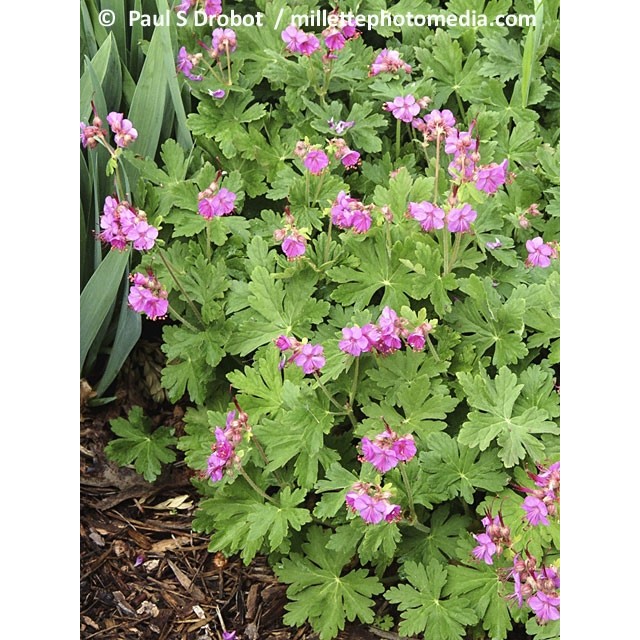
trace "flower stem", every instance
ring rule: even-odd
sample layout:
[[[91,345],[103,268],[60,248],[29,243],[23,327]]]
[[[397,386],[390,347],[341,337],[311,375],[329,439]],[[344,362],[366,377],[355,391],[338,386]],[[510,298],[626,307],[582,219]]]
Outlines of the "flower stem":
[[[352,407],[358,384],[359,370],[359,361],[360,361],[359,357],[355,357],[355,367],[353,380],[351,388],[349,395],[349,403],[350,407]]]
[[[188,328],[195,333],[199,333],[199,330],[193,325],[189,322],[180,314],[169,304],[168,308],[172,315]]]
[[[186,292],[169,261],[166,257],[164,250],[161,249],[157,252],[175,283],[201,324],[205,327],[205,324],[199,311],[192,300]]]
[[[319,195],[326,176],[326,172],[323,172],[320,177],[318,181],[318,182],[312,202],[314,204],[316,204],[318,200]]]
[[[413,496],[410,483],[406,474],[406,471],[403,463],[401,462],[399,467],[401,476],[404,484],[407,497],[409,504],[409,506],[412,522],[410,523],[415,525],[418,522],[413,499]]]
[[[401,120],[397,118],[396,123],[396,133],[395,148],[395,152],[396,160],[398,160],[400,155],[400,150],[401,128]]]
[[[358,425],[353,414],[351,407],[349,405],[348,407],[340,405],[330,393],[320,379],[320,378],[316,372],[314,372],[314,376],[320,388],[332,404],[341,412],[345,412],[354,428]]]
[[[211,228],[212,220],[211,218],[206,221],[206,256],[208,261],[210,261],[212,253],[211,244]]]
[[[329,254],[331,241],[332,229],[333,224],[330,216],[326,243],[325,246],[323,261],[323,265],[327,263],[329,258]]]
[[[277,506],[279,506],[276,500],[270,496],[255,483],[247,473],[241,465],[237,468],[239,472],[255,492],[263,498]]]
[[[231,71],[231,62],[230,55],[229,46],[227,42],[225,42],[225,47],[227,63],[227,70],[228,86],[232,86]]]
[[[433,202],[437,207],[439,184],[440,155],[441,138],[439,134],[436,139],[435,169],[434,186],[434,191]]]
[[[449,270],[453,268],[458,257],[461,241],[462,233],[455,234],[455,239],[452,251],[451,259],[446,272],[445,270],[445,274],[449,272]]]
[[[440,362],[440,359],[431,340],[429,335],[426,335],[426,339],[429,350],[436,362]]]

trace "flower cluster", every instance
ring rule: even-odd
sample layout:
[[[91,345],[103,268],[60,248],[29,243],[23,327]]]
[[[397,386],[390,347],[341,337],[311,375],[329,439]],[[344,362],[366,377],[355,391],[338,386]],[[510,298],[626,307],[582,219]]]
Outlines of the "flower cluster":
[[[395,467],[401,462],[407,462],[415,456],[416,452],[416,447],[413,436],[410,433],[404,436],[400,436],[387,425],[384,431],[376,435],[373,440],[363,437],[361,442],[362,452],[362,457],[359,458],[361,462],[366,461],[373,465],[380,473],[384,473]]]
[[[388,73],[395,74],[401,69],[409,75],[412,71],[412,67],[401,59],[399,51],[383,49],[378,55],[370,67],[369,76],[375,76],[381,73]]]
[[[405,318],[399,317],[394,310],[387,306],[383,310],[376,324],[367,324],[362,327],[356,326],[342,328],[343,339],[339,343],[340,350],[356,357],[364,353],[372,351],[385,355],[390,354],[402,348],[402,340],[415,351],[423,351],[426,341],[426,336],[433,331],[433,324],[429,322],[423,322],[411,331],[406,326],[410,323]]]
[[[232,410],[227,415],[225,429],[218,427],[215,430],[215,443],[211,446],[212,452],[207,461],[207,467],[206,476],[214,482],[220,481],[226,471],[232,468],[240,460],[236,454],[236,449],[238,445],[242,440],[245,433],[249,432],[248,419],[248,415],[241,411],[236,419],[236,411]]]
[[[100,219],[100,226],[102,230],[98,237],[103,241],[110,244],[113,248],[121,250],[125,248],[128,242],[132,242],[135,249],[140,250],[148,250],[152,248],[158,235],[158,229],[148,224],[145,212],[133,209],[127,201],[119,202],[115,197],[107,196],[104,203],[103,213]]]
[[[366,233],[370,228],[372,223],[371,212],[373,209],[373,205],[365,205],[360,201],[355,198],[350,197],[345,191],[340,191],[332,205],[330,213],[332,223],[342,229],[352,229],[356,233]]]
[[[114,139],[117,147],[124,148],[137,139],[138,133],[131,121],[125,118],[123,113],[110,112],[107,116],[107,121],[114,135]],[[83,148],[87,148],[94,149],[101,139],[105,143],[106,132],[102,127],[102,121],[96,114],[92,122],[92,125],[88,125],[83,122],[80,123],[81,135],[81,141]]]
[[[376,524],[383,521],[390,522],[401,520],[401,509],[400,505],[392,504],[389,500],[392,495],[390,491],[384,491],[381,486],[365,482],[356,482],[347,493],[345,497],[347,508],[354,513],[358,512],[362,519],[369,524]]]
[[[275,345],[279,348],[281,352],[291,351],[291,356],[283,358],[280,364],[280,368],[284,368],[285,365],[292,362],[301,368],[305,374],[310,374],[319,371],[325,364],[324,350],[322,345],[315,345],[308,343],[306,339],[299,341],[292,337],[281,335],[275,341]]]
[[[355,125],[355,121],[341,121],[336,122],[332,116],[327,123],[330,129],[338,135],[340,135]]]
[[[227,65],[230,65],[229,55],[237,49],[237,38],[236,34],[232,29],[219,27],[213,30],[211,37],[211,45],[208,45],[201,41],[197,42],[208,54],[213,61],[221,64],[220,60],[224,55],[228,61]],[[195,81],[202,81],[204,76],[200,74],[196,75],[193,73],[193,69],[203,62],[203,53],[199,52],[191,55],[184,46],[179,49],[176,67],[177,71],[181,73],[190,80]],[[213,67],[209,64],[205,62],[205,64],[217,79],[231,85],[230,75],[226,82],[222,79]],[[225,94],[224,90],[209,91],[210,95],[215,98],[222,98]],[[229,73],[230,69],[226,71]]]
[[[426,108],[431,101],[431,99],[427,97],[416,99],[411,93],[406,96],[399,96],[383,104],[383,109],[391,113],[396,119],[410,124],[414,120],[421,110]]]
[[[359,32],[353,23],[336,15],[337,20],[331,20],[329,26],[323,30],[322,35],[327,52],[323,56],[323,60],[336,59],[336,52],[344,48],[347,41],[358,36]],[[309,56],[319,50],[321,46],[318,38],[313,34],[307,33],[292,23],[281,32],[281,38],[285,42],[286,48],[289,52]]]
[[[298,230],[296,226],[294,217],[290,212],[289,207],[285,207],[285,226],[274,231],[274,239],[278,242],[282,242],[282,249],[288,260],[292,261],[304,255],[306,248],[307,239],[304,230]]]
[[[513,561],[513,566],[508,575],[514,581],[514,593],[511,597],[517,601],[521,608],[524,600],[535,614],[539,624],[544,624],[550,621],[560,619],[559,611],[560,599],[558,591],[560,587],[560,578],[554,567],[541,566],[538,570],[536,559],[527,552],[524,558],[516,554]]]
[[[528,254],[525,264],[530,267],[537,266],[543,268],[549,267],[553,258],[557,258],[557,251],[555,247],[548,243],[544,242],[543,238],[538,236],[526,242],[526,247]]]
[[[237,47],[237,39],[236,34],[232,29],[226,28],[215,28],[212,33],[212,44],[209,50],[211,57],[215,58],[228,53],[233,53]]]
[[[479,534],[473,534],[474,539],[479,543],[472,551],[472,555],[478,560],[482,560],[489,565],[493,565],[493,556],[496,554],[500,555],[504,549],[511,546],[510,529],[504,524],[501,513],[494,517],[489,513],[482,519],[482,523],[485,528],[485,533]]]
[[[133,310],[139,313],[145,313],[149,319],[154,320],[163,318],[166,314],[168,310],[168,293],[150,270],[146,275],[140,273],[136,273],[130,276],[132,284],[128,298],[129,304]]]
[[[451,111],[447,109],[441,110],[435,109],[422,118],[415,118],[412,122],[412,126],[420,131],[423,135],[426,142],[441,140],[449,136],[455,129],[456,120]]]
[[[88,125],[83,122],[80,123],[81,135],[81,143],[83,147],[93,149],[99,144],[98,139],[104,139],[107,131],[102,128],[102,120],[96,115],[93,120],[91,125]]]
[[[225,188],[220,188],[218,184],[221,174],[212,182],[208,188],[198,194],[198,213],[206,219],[223,216],[232,213],[235,207],[235,202],[237,197],[236,193],[232,192]]]
[[[538,474],[528,473],[538,488],[518,487],[518,489],[528,494],[522,505],[528,523],[534,526],[541,524],[549,526],[548,516],[557,516],[560,493],[560,463],[556,462],[547,468],[538,465]]]
[[[178,72],[182,73],[185,77],[193,81],[201,81],[204,77],[201,75],[194,75],[192,72],[193,68],[197,66],[201,62],[203,55],[203,53],[189,54],[184,46],[179,49],[176,68]]]
[[[114,134],[114,138],[117,146],[123,148],[127,147],[132,142],[136,140],[138,136],[138,132],[133,126],[130,120],[124,118],[124,114],[122,113],[110,112],[107,117],[107,120]]]
[[[329,150],[333,153],[335,158],[341,162],[346,168],[353,168],[360,164],[360,152],[350,149],[344,139],[340,138],[334,138],[329,141]]]

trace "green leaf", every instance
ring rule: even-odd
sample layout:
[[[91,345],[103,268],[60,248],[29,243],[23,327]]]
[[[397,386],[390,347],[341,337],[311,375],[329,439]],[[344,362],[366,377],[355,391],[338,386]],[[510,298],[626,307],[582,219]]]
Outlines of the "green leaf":
[[[412,528],[403,533],[403,537],[399,547],[398,557],[402,564],[410,560],[417,562],[430,562],[432,559],[445,564],[450,559],[455,558],[461,533],[465,532],[470,522],[470,518],[459,514],[450,514],[450,506],[446,504],[439,507],[432,512],[428,526],[428,534]]]
[[[366,239],[360,242],[349,243],[351,251],[358,264],[357,268],[343,266],[331,268],[327,274],[338,284],[331,297],[344,306],[355,304],[359,308],[365,308],[379,289],[384,290],[380,304],[382,306],[388,305],[395,309],[409,304],[409,296],[415,299],[424,299],[422,280],[411,275],[409,268],[402,264],[401,259],[410,253],[413,246],[411,239],[407,239],[404,243],[398,240],[388,252],[385,238],[380,228],[376,233],[369,233]]]
[[[464,302],[455,305],[450,317],[455,329],[465,336],[468,343],[475,346],[478,359],[493,346],[495,350],[491,362],[498,367],[508,364],[515,364],[529,352],[523,340],[524,332],[524,317],[527,301],[514,292],[504,303],[490,277],[480,278],[473,273],[468,279],[462,282],[460,289],[469,296]]]
[[[207,390],[215,374],[215,369],[224,354],[223,346],[226,336],[215,325],[201,331],[195,332],[186,327],[166,325],[163,329],[163,340],[162,350],[167,356],[167,365],[162,372],[162,383],[166,390],[171,401],[176,403],[187,391],[191,400],[197,404],[202,404],[206,396]]]
[[[155,156],[163,123],[167,85],[167,72],[165,62],[165,56],[167,49],[171,50],[167,27],[156,27],[151,38],[145,61],[133,96],[128,116],[138,132],[138,137],[134,144],[133,149],[136,154],[153,159]]]
[[[514,406],[522,391],[524,384],[518,384],[518,377],[504,365],[494,379],[490,379],[485,372],[474,376],[468,373],[458,373],[457,377],[462,386],[468,405],[474,409],[468,415],[468,420],[463,424],[458,437],[459,442],[470,447],[477,447],[482,451],[486,450],[494,439],[500,448],[498,455],[506,467],[513,467],[528,454],[535,462],[541,460],[545,448],[542,442],[536,435],[543,433],[559,434],[559,427],[553,422],[548,420],[549,414],[543,409],[532,407],[514,414]]]
[[[512,627],[511,619],[503,582],[495,567],[481,563],[472,567],[460,565],[448,567],[448,580],[445,592],[455,598],[462,596],[467,597],[472,604],[478,617],[482,622],[483,628],[489,633],[491,638],[497,640],[504,640]]]
[[[450,499],[460,496],[469,504],[473,504],[475,491],[481,489],[492,492],[499,492],[504,488],[510,478],[504,471],[496,452],[492,450],[482,453],[470,449],[464,445],[458,443],[446,433],[431,433],[426,437],[425,441],[429,450],[420,454],[420,462],[426,470],[427,480],[432,486],[435,493],[443,493]]]
[[[266,469],[273,470],[280,468],[295,457],[295,472],[299,485],[306,489],[311,489],[317,481],[319,463],[327,467],[339,458],[337,453],[325,447],[324,435],[329,433],[334,423],[333,415],[317,400],[315,393],[308,391],[302,394],[299,389],[288,380],[284,381],[282,393],[283,402],[289,392],[295,400],[287,403],[291,408],[278,414],[276,419],[263,419],[255,429],[256,434],[265,446],[269,464]],[[305,447],[299,446],[302,441]]]
[[[311,520],[311,513],[306,509],[297,507],[305,498],[306,492],[302,489],[297,489],[292,493],[290,487],[285,487],[278,495],[278,505],[267,503],[258,506],[247,516],[251,527],[247,541],[262,539],[268,535],[269,547],[272,552],[280,548],[284,540],[289,534],[289,528],[299,532],[301,527]]]
[[[124,286],[122,297],[119,317],[114,340],[104,372],[95,390],[98,397],[102,396],[119,372],[128,356],[140,337],[142,329],[141,315],[128,306],[128,288]]]
[[[136,472],[143,475],[148,482],[153,482],[160,473],[162,464],[176,461],[176,452],[169,448],[176,444],[177,440],[174,436],[174,430],[167,427],[160,427],[151,432],[150,421],[143,416],[143,411],[141,407],[135,406],[130,411],[127,419],[119,418],[110,421],[111,430],[119,437],[106,444],[105,451],[108,458],[121,466],[135,463]]]
[[[100,264],[81,293],[80,300],[81,334],[80,365],[81,370],[87,354],[115,299],[129,260],[131,250],[128,248],[123,251],[111,250]]]
[[[332,532],[316,527],[309,529],[308,542],[302,545],[305,555],[293,553],[274,568],[279,580],[290,585],[287,590],[287,595],[290,601],[285,607],[288,611],[283,620],[286,625],[299,626],[308,621],[322,640],[331,640],[344,628],[346,620],[353,621],[357,618],[364,623],[371,623],[374,618],[373,607],[375,603],[371,597],[384,591],[384,587],[364,569],[354,570],[342,575],[344,567],[351,559],[344,551],[327,549],[327,544]]]
[[[440,640],[457,640],[465,635],[465,626],[477,624],[478,618],[467,598],[446,599],[442,597],[448,571],[435,560],[431,560],[428,566],[409,561],[403,567],[407,579],[410,585],[401,584],[388,590],[385,594],[385,598],[398,606],[401,613],[402,621],[399,626],[400,633],[410,635],[425,633],[428,637]]]
[[[233,316],[235,330],[228,344],[228,348],[231,353],[238,353],[244,356],[259,347],[269,343],[281,334],[305,337],[310,333],[312,324],[319,324],[328,313],[330,305],[327,301],[314,299],[314,295],[317,276],[308,270],[297,274],[287,285],[287,296],[283,280],[275,280],[265,267],[257,266],[252,272],[248,290],[247,302],[250,308],[240,311]]]
[[[262,351],[261,355],[255,359],[253,365],[244,367],[244,373],[237,370],[226,375],[229,381],[238,392],[238,398],[245,411],[251,415],[256,422],[264,416],[277,414],[283,403],[283,376],[279,368],[280,354],[277,348],[273,346]],[[288,379],[299,382],[303,375],[301,370],[297,367],[290,367],[284,372]]]
[[[104,97],[103,108],[107,110],[116,109],[120,102],[122,86],[121,67],[117,46],[114,36],[110,33],[90,62],[85,62],[85,69],[80,82],[80,119],[88,124],[92,118],[91,100],[95,100],[96,92],[96,80]],[[106,122],[107,112],[100,112],[99,116]],[[92,80],[92,71],[94,76]],[[95,105],[100,108],[99,104]]]
[[[319,518],[327,518],[334,517],[340,510],[345,508],[345,497],[352,485],[360,479],[351,472],[341,466],[338,462],[334,462],[326,471],[326,478],[318,481],[316,485],[317,492],[323,494],[320,500],[313,511],[314,515]]]

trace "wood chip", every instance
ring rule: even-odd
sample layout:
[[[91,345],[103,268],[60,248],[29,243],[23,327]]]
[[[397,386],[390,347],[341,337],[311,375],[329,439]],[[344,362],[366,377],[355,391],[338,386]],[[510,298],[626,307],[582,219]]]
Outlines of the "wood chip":
[[[180,536],[176,537],[172,536],[171,538],[163,540],[153,543],[150,549],[150,553],[163,554],[190,544],[191,540],[190,536]]]
[[[135,610],[132,609],[128,603],[124,595],[121,591],[114,591],[113,594],[118,610],[125,615],[131,616],[135,616],[136,614]]]
[[[201,602],[207,601],[207,598],[200,588],[196,585],[194,585],[187,575],[170,560],[166,561],[173,572],[176,578],[184,589],[188,592],[197,600]]]
[[[155,618],[159,615],[159,610],[157,605],[147,600],[146,599],[136,611],[137,615],[150,615]]]

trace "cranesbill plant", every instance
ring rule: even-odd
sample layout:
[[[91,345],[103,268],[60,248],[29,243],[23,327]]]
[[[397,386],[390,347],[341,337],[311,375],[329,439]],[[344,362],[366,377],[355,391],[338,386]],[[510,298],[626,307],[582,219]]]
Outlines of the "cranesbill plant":
[[[183,29],[175,52],[177,69],[199,106],[187,119],[197,144],[189,152],[167,141],[158,162],[125,150],[122,157],[142,176],[133,193],[159,235],[133,278],[131,304],[152,318],[169,314],[163,326],[164,385],[172,402],[190,401],[184,436],[178,442],[203,497],[193,527],[211,534],[210,550],[250,560],[267,553],[279,579],[288,585],[287,625],[311,624],[322,640],[336,637],[349,619],[372,624],[384,599],[396,606],[398,633],[447,640],[470,636],[504,639],[518,623],[532,635],[554,638],[559,615],[558,240],[558,157],[556,127],[556,21],[551,11],[542,19],[533,60],[522,43],[522,31],[496,27],[431,32],[380,28],[385,45],[346,22],[316,35],[291,22],[291,9],[278,0],[261,4],[269,28]]]

